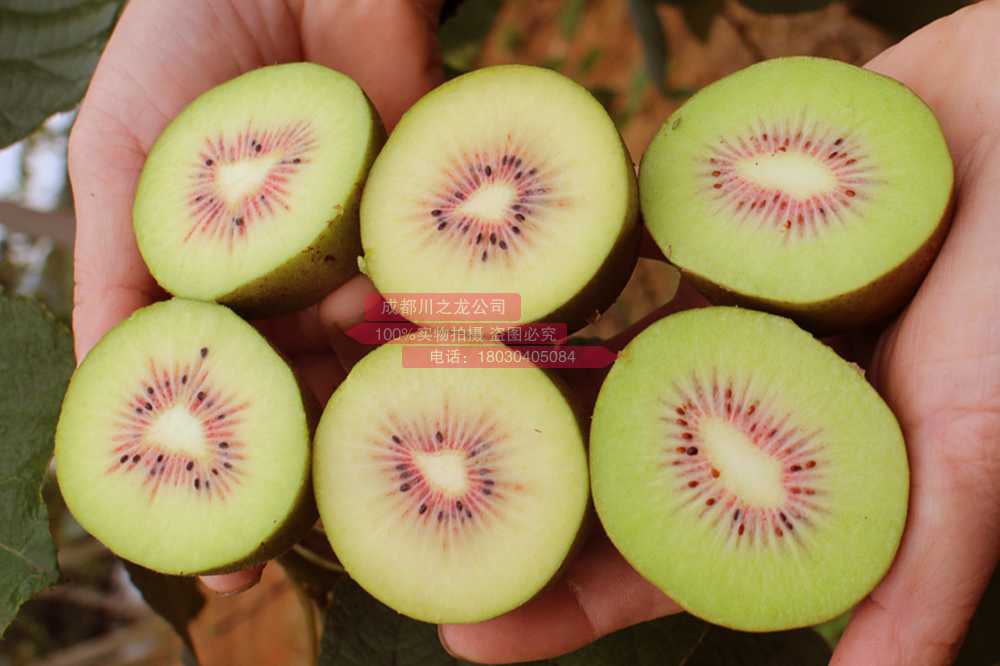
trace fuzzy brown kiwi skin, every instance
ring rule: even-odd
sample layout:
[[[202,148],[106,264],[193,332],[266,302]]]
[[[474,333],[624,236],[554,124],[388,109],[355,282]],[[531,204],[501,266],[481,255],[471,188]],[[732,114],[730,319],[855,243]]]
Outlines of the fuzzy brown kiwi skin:
[[[386,139],[386,132],[372,103],[366,96],[372,122],[371,138],[366,149],[363,166],[352,189],[353,194],[343,206],[338,205],[335,215],[328,221],[327,226],[307,248],[270,272],[215,300],[230,307],[246,318],[255,319],[270,317],[302,309],[319,301],[359,272],[357,259],[362,253],[360,234],[359,207],[363,186],[373,162]]]
[[[604,261],[591,278],[568,302],[543,319],[547,322],[566,323],[569,335],[596,320],[619,296],[631,277],[638,259],[641,236],[641,227],[639,220],[638,186],[635,168],[628,156],[627,147],[622,143],[624,165],[629,191],[624,223],[614,245]]]
[[[715,305],[735,305],[769,312],[790,318],[802,327],[819,336],[826,336],[855,330],[884,322],[896,314],[911,300],[934,261],[950,229],[954,197],[954,185],[949,201],[935,230],[921,246],[895,267],[878,278],[854,291],[818,303],[793,303],[761,298],[725,288],[697,274],[677,266],[686,280]]]

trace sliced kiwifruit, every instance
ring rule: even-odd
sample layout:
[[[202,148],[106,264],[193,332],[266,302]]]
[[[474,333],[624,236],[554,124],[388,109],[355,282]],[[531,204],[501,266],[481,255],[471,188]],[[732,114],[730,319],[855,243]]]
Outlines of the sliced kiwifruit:
[[[323,413],[315,439],[314,480],[318,507],[331,544],[350,576],[382,602],[411,617],[430,622],[460,623],[483,620],[513,609],[536,594],[560,569],[580,531],[589,495],[584,439],[576,415],[558,386],[541,370],[533,368],[477,369],[403,368],[400,345],[386,345],[364,357],[334,394]]]
[[[295,377],[283,360],[251,326],[220,305],[176,299],[142,308],[111,331],[94,347],[74,374],[64,401],[56,435],[56,462],[59,485],[69,509],[83,527],[121,557],[159,572],[182,575],[226,571],[274,556],[292,544],[316,519],[310,481],[310,430],[305,401]]]
[[[174,295],[226,304],[249,316],[266,316],[311,305],[356,273],[359,253],[358,202],[365,177],[385,134],[378,117],[362,90],[347,76],[316,64],[296,63],[266,67],[248,72],[199,96],[168,125],[152,148],[140,177],[134,207],[134,227],[141,253],[157,282]]]
[[[934,114],[914,93],[892,79],[840,62],[820,58],[796,57],[770,60],[742,70],[703,89],[669,117],[644,155],[640,172],[641,205],[645,223],[668,258],[715,302],[744,304],[790,316],[811,329],[827,332],[865,325],[890,315],[907,301],[925,274],[945,237],[953,180],[953,164]]]
[[[633,168],[612,119],[588,91],[565,77],[548,69],[516,65],[484,68],[449,81],[420,100],[403,116],[374,165],[362,199],[361,220],[365,270],[381,292],[520,293],[522,322],[544,320],[566,322],[572,330],[612,303],[626,283],[636,262],[638,240],[636,186]]]
[[[715,307],[674,314],[648,327],[624,349],[599,393],[591,429],[591,471],[595,506],[607,533],[626,559],[643,575],[695,616],[740,630],[771,631],[816,624],[841,614],[865,596],[879,581],[894,559],[907,515],[908,467],[903,437],[893,414],[859,371],[784,317],[728,307]]]

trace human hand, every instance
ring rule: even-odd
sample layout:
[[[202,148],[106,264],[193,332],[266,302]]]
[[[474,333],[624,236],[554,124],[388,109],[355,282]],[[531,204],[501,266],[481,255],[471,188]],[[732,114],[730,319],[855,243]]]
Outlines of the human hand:
[[[963,10],[922,29],[869,63],[870,68],[904,82],[931,106],[940,121],[956,165],[956,201],[953,228],[937,260],[912,303],[876,340],[863,332],[837,343],[857,354],[874,345],[867,374],[897,415],[907,441],[911,471],[911,499],[907,526],[898,556],[886,578],[857,608],[833,658],[833,666],[902,665],[947,665],[956,655],[969,622],[1000,555],[1000,347],[996,323],[1000,318],[1000,268],[996,248],[1000,246],[1000,200],[996,196],[1000,181],[1000,92],[994,85],[1000,60],[1000,1],[990,0]],[[593,538],[562,578],[527,606],[482,624],[441,627],[441,639],[451,652],[474,662],[505,663],[551,657],[577,648],[615,630],[680,610],[676,605],[639,576],[601,535]],[[698,302],[686,289],[681,304],[671,303],[671,310]]]
[[[205,91],[248,70],[270,64],[306,60],[332,67],[353,77],[369,95],[389,130],[415,100],[440,82],[441,71],[436,52],[436,25],[442,0],[210,0],[178,6],[153,0],[134,0],[127,5],[98,66],[69,140],[69,167],[77,216],[73,326],[77,356],[80,361],[103,334],[137,309],[166,296],[149,274],[136,246],[131,215],[135,187],[148,151],[163,128],[184,106]],[[358,276],[316,305],[291,315],[259,323],[260,330],[290,358],[322,405],[341,378],[356,351],[341,332],[361,318],[365,297],[374,290],[366,278]],[[232,574],[204,577],[207,586],[221,592],[237,592],[257,582],[262,566]]]

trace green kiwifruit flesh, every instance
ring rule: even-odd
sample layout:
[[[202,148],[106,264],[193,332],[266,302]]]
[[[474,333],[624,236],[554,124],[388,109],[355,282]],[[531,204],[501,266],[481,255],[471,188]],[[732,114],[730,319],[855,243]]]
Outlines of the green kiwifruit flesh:
[[[865,325],[892,314],[908,300],[928,269],[946,234],[954,170],[945,140],[931,110],[909,89],[889,78],[841,62],[809,57],[772,59],[745,69],[704,88],[668,118],[644,155],[640,171],[641,206],[646,225],[669,260],[716,302],[742,304],[790,316],[809,328],[827,332]]]
[[[206,92],[191,103],[163,131],[148,156],[139,181],[133,213],[135,232],[142,255],[159,285],[177,296],[222,302],[249,316],[266,316],[303,307],[317,301],[356,273],[360,244],[357,206],[365,177],[384,136],[380,121],[362,90],[347,76],[316,64],[295,63],[256,69]]]
[[[279,554],[316,520],[310,482],[310,429],[303,397],[292,371],[262,336],[228,309],[214,304],[176,299],[142,308],[112,330],[97,344],[74,374],[63,404],[56,435],[56,462],[59,487],[71,512],[83,527],[121,557],[162,573],[181,575],[226,571]]]
[[[315,435],[314,482],[319,510],[331,545],[352,578],[383,603],[415,619],[439,623],[475,622],[499,615],[532,598],[558,572],[580,533],[590,494],[584,440],[577,416],[552,378],[537,368],[404,368],[400,344],[375,349],[357,365],[329,401]]]
[[[413,106],[396,127],[375,163],[362,200],[361,223],[365,270],[382,293],[518,293],[521,298],[521,321],[561,321],[574,329],[612,303],[626,283],[636,260],[638,246],[637,199],[634,171],[618,132],[606,111],[586,89],[552,70],[516,65],[484,68],[444,83]]]
[[[625,558],[645,577],[691,613],[714,623],[745,631],[774,631],[816,624],[837,616],[861,600],[882,578],[896,554],[907,514],[908,466],[903,437],[894,415],[858,370],[785,317],[729,307],[713,307],[674,314],[648,327],[624,349],[599,393],[591,429],[591,473],[595,507],[606,532]]]

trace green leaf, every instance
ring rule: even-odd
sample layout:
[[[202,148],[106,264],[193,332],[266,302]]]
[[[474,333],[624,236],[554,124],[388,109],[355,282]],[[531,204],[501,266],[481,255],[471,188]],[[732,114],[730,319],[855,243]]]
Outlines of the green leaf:
[[[118,15],[123,0],[0,0],[0,147],[8,145],[27,135],[53,113],[71,108],[79,101],[85,91],[103,48]]]
[[[531,662],[537,666],[715,666],[722,664],[729,666],[825,666],[831,655],[822,638],[811,629],[771,634],[747,634],[715,627],[685,614],[680,614],[643,624],[615,633],[571,654],[551,660]],[[440,645],[435,627],[402,616],[377,601],[351,581],[346,579],[335,588],[333,604],[328,611],[318,666],[464,666],[469,663],[449,656]]]
[[[197,616],[205,605],[205,600],[194,578],[170,576],[158,573],[126,561],[124,563],[133,584],[139,590],[147,604],[171,625],[183,641],[185,648],[184,660],[185,666],[198,663],[194,647],[189,630],[189,625]]]
[[[962,7],[971,4],[974,0],[908,0],[904,5],[897,2],[886,2],[882,0],[862,0],[855,3],[853,9],[854,13],[875,23],[898,37],[902,37],[933,21],[956,11]]]
[[[34,301],[0,293],[0,637],[13,619],[21,605],[37,592],[57,581],[58,573],[54,546],[49,530],[47,512],[41,492],[54,445],[54,432],[63,395],[74,367],[74,359],[70,332]]]
[[[666,79],[667,37],[652,0],[629,0],[629,8],[632,19],[643,47],[644,60],[649,78],[663,92],[667,90]]]
[[[586,0],[562,0],[558,17],[561,35],[567,41],[572,39],[575,34],[586,5]]]
[[[459,73],[471,70],[475,65],[481,52],[484,40],[489,33],[502,3],[502,0],[469,0],[459,6],[453,15],[442,24],[439,30],[439,39],[444,65],[450,70]]]
[[[686,2],[681,5],[683,18],[688,29],[702,42],[706,41],[715,18],[723,9],[726,0],[702,0],[698,2]]]
[[[820,10],[830,4],[832,0],[741,0],[742,4],[754,11],[767,14],[778,13],[795,13]]]

